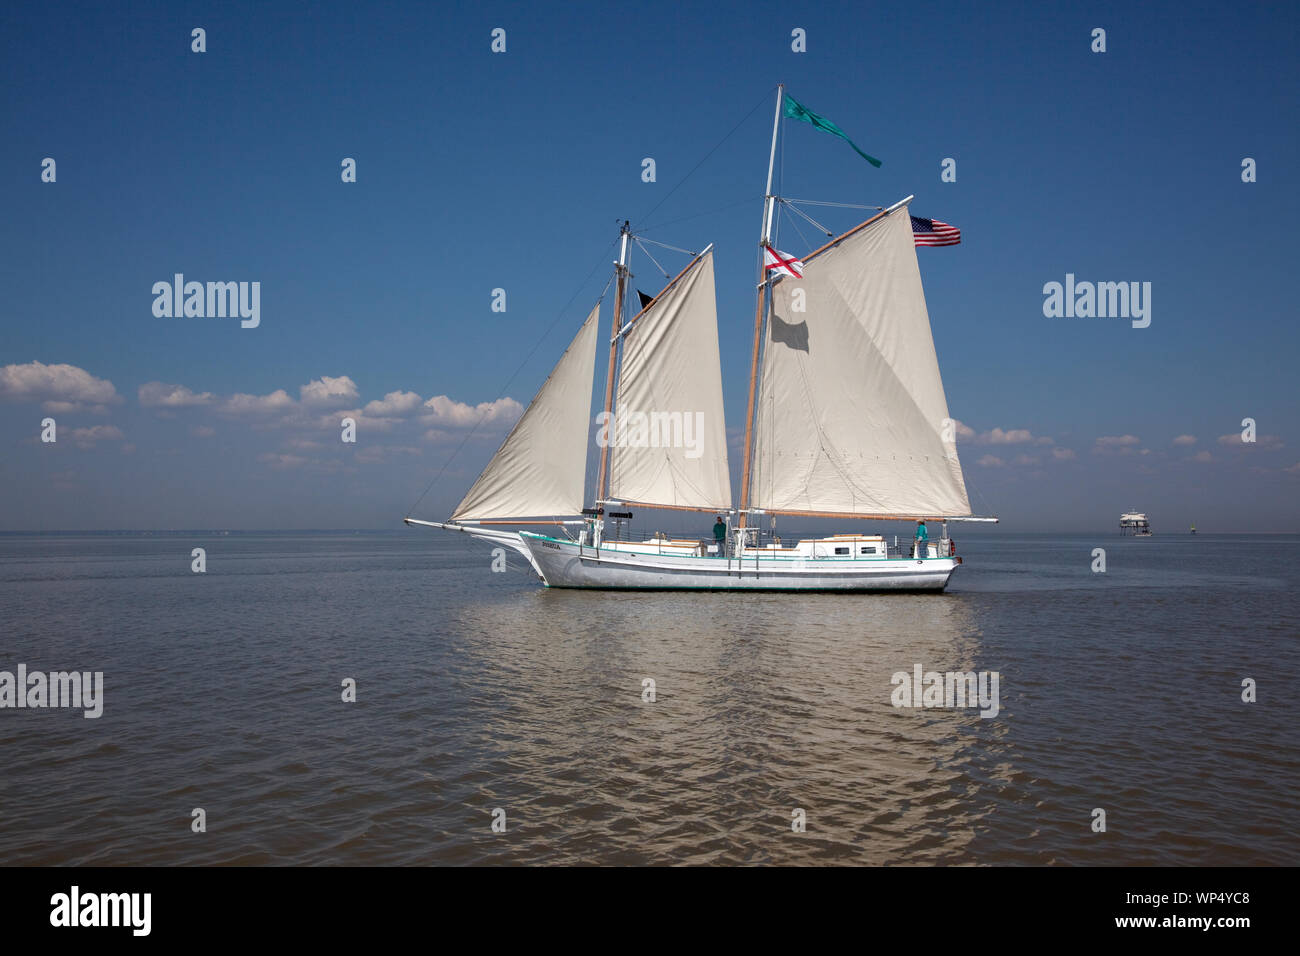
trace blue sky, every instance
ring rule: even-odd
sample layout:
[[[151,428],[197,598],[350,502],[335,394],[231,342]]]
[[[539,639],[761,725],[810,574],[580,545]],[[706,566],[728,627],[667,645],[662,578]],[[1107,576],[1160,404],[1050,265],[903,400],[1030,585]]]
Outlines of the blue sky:
[[[0,530],[99,528],[332,528],[393,526],[460,443],[480,404],[502,401],[417,509],[436,518],[456,502],[547,373],[608,279],[619,218],[664,242],[694,250],[714,242],[728,426],[742,427],[753,307],[753,273],[774,86],[779,82],[885,162],[877,171],[837,140],[796,122],[785,127],[779,190],[790,197],[885,205],[914,192],[913,211],[961,226],[961,246],[918,250],[950,411],[969,428],[959,446],[974,507],[1024,531],[1109,529],[1132,506],[1150,512],[1157,529],[1300,531],[1296,300],[1298,11],[1290,6],[1207,4],[744,4],[312,4],[6,4],[0,14],[0,184],[5,310],[0,322]],[[179,271],[191,279],[261,282],[261,326],[242,330],[237,319],[155,318],[151,285]],[[1152,323],[1043,317],[1043,285],[1069,273],[1083,280],[1152,282]],[[338,441],[337,412],[363,410],[357,445]],[[634,285],[655,292],[664,282],[644,256],[633,259]],[[855,210],[809,210],[837,232],[858,220]],[[802,254],[817,237],[801,222],[807,241],[784,225],[780,246]],[[39,442],[40,419],[52,413],[61,431],[54,445]],[[1236,441],[1244,417],[1256,419],[1258,442]],[[340,182],[342,158],[357,159],[357,183]],[[192,28],[206,29],[207,53],[190,52]],[[944,157],[957,159],[957,182],[939,181]],[[1257,160],[1258,182],[1241,182],[1242,158]],[[1092,28],[1106,29],[1106,53],[1090,52]],[[657,183],[641,182],[642,158],[656,159]],[[41,182],[42,158],[57,160],[57,182]],[[506,29],[507,52],[489,51],[494,27]],[[791,52],[793,28],[807,30],[807,53]],[[496,287],[507,289],[507,312],[489,309]],[[654,250],[673,273],[686,258]]]

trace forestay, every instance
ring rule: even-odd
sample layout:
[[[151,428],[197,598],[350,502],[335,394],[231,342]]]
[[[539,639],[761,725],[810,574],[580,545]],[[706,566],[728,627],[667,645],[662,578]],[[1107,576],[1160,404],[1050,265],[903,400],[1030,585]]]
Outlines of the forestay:
[[[599,302],[593,310],[527,409],[452,515],[452,520],[578,515],[583,508],[586,458],[593,385]]]

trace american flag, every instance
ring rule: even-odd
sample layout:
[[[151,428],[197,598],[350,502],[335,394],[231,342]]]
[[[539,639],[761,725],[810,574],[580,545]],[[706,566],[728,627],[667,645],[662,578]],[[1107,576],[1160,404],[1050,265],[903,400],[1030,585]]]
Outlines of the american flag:
[[[916,246],[942,246],[959,244],[961,240],[960,229],[941,221],[911,216],[912,229]]]

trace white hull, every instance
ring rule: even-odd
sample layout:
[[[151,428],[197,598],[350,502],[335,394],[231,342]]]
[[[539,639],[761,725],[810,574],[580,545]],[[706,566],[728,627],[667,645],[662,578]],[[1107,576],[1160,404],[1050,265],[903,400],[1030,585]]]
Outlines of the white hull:
[[[917,559],[897,558],[854,559],[828,558],[809,559],[747,555],[743,563],[733,558],[637,553],[606,547],[600,549],[529,532],[518,533],[540,578],[548,587],[603,589],[889,592],[913,591],[942,592],[961,559],[956,557]]]

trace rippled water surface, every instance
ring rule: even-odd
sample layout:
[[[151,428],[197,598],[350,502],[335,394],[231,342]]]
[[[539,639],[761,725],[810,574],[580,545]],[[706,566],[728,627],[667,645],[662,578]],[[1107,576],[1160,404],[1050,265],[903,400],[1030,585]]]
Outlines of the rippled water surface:
[[[7,864],[853,863],[868,864],[1300,864],[1300,759],[1296,750],[1300,538],[1207,536],[1137,539],[958,534],[965,562],[945,596],[549,592],[519,570],[492,574],[488,547],[439,532],[405,531],[389,534],[0,537],[0,669],[103,671],[104,716],[87,721],[79,711],[0,709],[0,862]],[[937,671],[998,671],[1001,712],[986,720],[974,710],[894,708],[891,675],[918,665]],[[207,574],[190,573],[191,547],[207,548]],[[1092,548],[1106,547],[1108,572],[1091,573]],[[1242,703],[1244,677],[1258,681],[1258,703]],[[193,808],[207,811],[207,833],[190,832]],[[358,702],[341,702],[341,681],[356,679]],[[505,810],[506,833],[491,832],[493,808]],[[1092,832],[1093,808],[1106,810],[1106,833]],[[791,832],[794,809],[806,812],[807,832]],[[655,681],[656,701],[642,702],[643,679]]]

